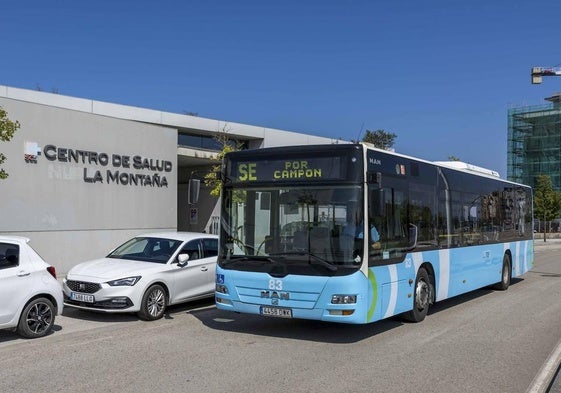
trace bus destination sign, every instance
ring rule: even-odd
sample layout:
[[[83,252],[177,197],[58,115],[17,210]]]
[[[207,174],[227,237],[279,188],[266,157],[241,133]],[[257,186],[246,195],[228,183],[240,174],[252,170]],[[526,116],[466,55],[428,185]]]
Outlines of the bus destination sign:
[[[230,177],[232,180],[244,182],[261,181],[281,181],[290,180],[294,181],[319,180],[336,180],[344,178],[341,168],[341,157],[314,157],[316,158],[298,159],[262,160],[239,162],[234,162],[231,168],[232,173]]]

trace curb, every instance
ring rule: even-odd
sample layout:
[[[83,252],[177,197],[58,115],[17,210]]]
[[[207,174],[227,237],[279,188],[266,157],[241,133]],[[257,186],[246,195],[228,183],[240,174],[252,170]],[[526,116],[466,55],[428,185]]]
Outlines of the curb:
[[[561,340],[559,340],[554,350],[550,354],[548,358],[541,368],[530,385],[526,392],[527,393],[544,393],[548,391],[558,370],[561,363]]]

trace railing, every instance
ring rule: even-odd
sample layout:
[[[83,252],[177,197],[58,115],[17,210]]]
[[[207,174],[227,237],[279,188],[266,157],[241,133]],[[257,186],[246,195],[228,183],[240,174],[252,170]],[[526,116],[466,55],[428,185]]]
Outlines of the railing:
[[[205,232],[211,234],[219,234],[220,217],[218,216],[211,216],[207,225]]]

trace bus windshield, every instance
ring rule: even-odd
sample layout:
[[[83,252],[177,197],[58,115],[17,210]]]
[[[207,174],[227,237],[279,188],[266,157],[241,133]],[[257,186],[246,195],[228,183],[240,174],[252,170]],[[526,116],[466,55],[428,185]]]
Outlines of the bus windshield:
[[[327,275],[348,274],[360,268],[363,246],[361,240],[355,237],[357,223],[363,215],[363,188],[358,185],[335,186],[301,185],[294,187],[282,185],[276,188],[271,186],[241,188],[231,187],[223,189],[223,199],[221,249],[221,266],[226,268],[230,267],[241,270],[286,274]],[[348,228],[353,225],[352,233]]]

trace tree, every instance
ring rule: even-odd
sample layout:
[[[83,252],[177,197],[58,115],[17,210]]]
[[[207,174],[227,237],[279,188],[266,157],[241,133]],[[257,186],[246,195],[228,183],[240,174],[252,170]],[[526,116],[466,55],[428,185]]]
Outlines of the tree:
[[[461,161],[459,157],[453,155],[449,155],[451,156],[448,156],[448,160],[451,161]]]
[[[229,128],[226,123],[218,132],[215,137],[215,139],[221,147],[221,151],[212,159],[215,163],[212,167],[210,172],[206,173],[204,177],[204,184],[211,188],[210,195],[212,196],[219,197],[221,190],[221,183],[219,177],[216,175],[221,172],[222,162],[225,154],[234,151],[241,150],[241,143],[230,138],[228,134]]]
[[[367,130],[363,138],[363,142],[371,143],[371,144],[380,149],[389,150],[393,148],[397,135],[393,133],[387,132],[383,129],[379,129],[374,131]]]
[[[17,120],[12,122],[7,116],[7,112],[0,106],[0,141],[7,142],[11,140],[15,132],[20,128],[20,124]],[[2,168],[0,168],[0,179],[5,179],[8,177],[8,173]],[[4,163],[7,157],[2,153],[0,153],[0,166]]]
[[[550,177],[546,175],[540,175],[536,180],[536,185],[534,191],[534,217],[544,221],[544,243],[546,240],[547,231],[546,222],[550,221],[558,217],[561,210],[561,193],[554,190]]]
[[[186,111],[185,109],[182,113],[186,115],[191,116],[197,117],[198,116],[198,112]]]
[[[51,93],[55,94],[59,94],[59,89],[55,87],[52,87],[51,89]],[[44,91],[44,90],[37,82],[36,86],[36,90],[39,91]]]

